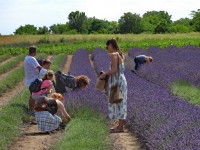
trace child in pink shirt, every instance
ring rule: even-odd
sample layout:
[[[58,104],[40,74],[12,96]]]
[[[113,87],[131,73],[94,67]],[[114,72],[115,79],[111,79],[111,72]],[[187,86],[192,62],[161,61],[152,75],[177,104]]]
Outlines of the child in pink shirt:
[[[32,92],[32,98],[36,101],[38,100],[40,96],[46,96],[46,94],[50,94],[52,92],[52,88],[50,87],[52,87],[52,83],[51,79],[52,80],[54,76],[54,72],[52,70],[48,70],[50,71],[47,71],[46,75],[45,73],[44,76],[42,78],[43,81],[41,85],[41,90],[37,92]]]

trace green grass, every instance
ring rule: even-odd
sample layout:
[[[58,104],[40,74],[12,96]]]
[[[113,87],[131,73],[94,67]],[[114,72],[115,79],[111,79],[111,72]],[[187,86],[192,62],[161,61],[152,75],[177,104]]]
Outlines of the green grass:
[[[56,56],[53,60],[53,62],[50,67],[49,70],[58,71],[58,70],[62,70],[64,64],[65,64],[67,57],[67,55],[63,53],[61,53],[57,55]]]
[[[81,108],[76,111],[77,112],[70,113],[72,118],[71,122],[68,124],[64,131],[64,133],[59,142],[54,145],[51,149],[62,150],[109,150],[114,149],[110,146],[108,136],[109,133],[108,126],[106,123],[106,119],[100,114],[88,108]]]
[[[154,39],[154,40],[173,39],[182,39],[199,38],[200,33],[196,32],[192,32],[190,33],[186,33],[166,34],[82,34],[70,35],[60,34],[38,35],[16,35],[4,36],[0,36],[0,45],[3,44],[23,43],[27,43],[29,44],[33,42],[37,42],[41,39],[47,39],[51,42],[60,41],[60,39],[63,39],[69,42],[73,41],[77,41],[98,40],[107,40],[111,38],[118,38],[122,40],[123,41],[133,41],[150,40]]]
[[[28,102],[30,94],[29,95],[29,90],[26,88],[9,102],[9,103],[0,110],[0,149],[3,150],[9,149],[8,146],[13,140],[17,138],[19,133],[20,133],[20,125],[24,122],[28,122],[32,118],[28,113]]]
[[[175,83],[172,86],[171,91],[173,94],[174,95],[187,100],[191,103],[195,104],[196,105],[200,105],[200,89],[184,81],[179,81]]]
[[[17,66],[20,62],[24,60],[25,56],[25,54],[21,54],[17,56],[6,63],[0,66],[0,74],[2,74],[10,70],[11,70]]]
[[[6,60],[12,56],[10,54],[6,54],[4,55],[0,55],[0,63]]]
[[[118,39],[118,43],[123,52],[127,52],[130,48],[134,47],[138,47],[143,49],[147,49],[151,46],[156,46],[163,49],[169,46],[173,45],[179,47],[183,47],[189,45],[193,45],[199,47],[200,47],[200,38],[199,33],[189,33],[187,34],[138,34],[140,35],[129,34],[121,35],[123,34],[107,35],[48,35],[50,40],[50,43],[46,44],[44,44],[38,43],[39,39],[45,35],[38,36],[40,35],[29,35],[25,36],[26,35],[18,36],[0,37],[0,41],[6,38],[16,39],[16,37],[21,38],[22,41],[19,42],[13,43],[12,40],[8,43],[4,44],[0,44],[0,54],[10,54],[14,55],[23,53],[27,53],[27,48],[32,44],[29,42],[26,44],[26,40],[25,39],[34,39],[36,40],[29,40],[36,43],[31,43],[37,46],[38,50],[38,52],[42,53],[51,54],[57,54],[62,53],[69,54],[73,54],[76,50],[81,48],[86,49],[90,52],[95,49],[97,48],[101,48],[105,49],[107,39],[114,38]],[[65,40],[61,43],[59,39],[60,39],[61,37]],[[27,37],[25,38],[23,42],[24,37]]]

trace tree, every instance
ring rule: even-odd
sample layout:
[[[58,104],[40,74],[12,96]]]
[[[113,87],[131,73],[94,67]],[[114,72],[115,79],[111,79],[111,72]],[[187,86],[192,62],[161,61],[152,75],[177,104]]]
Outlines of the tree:
[[[110,34],[118,34],[119,32],[119,26],[118,22],[114,21],[110,21],[112,22],[109,22],[109,29],[108,29]]]
[[[141,17],[137,14],[133,14],[130,12],[126,13],[124,13],[124,15],[120,17],[120,19],[118,20],[120,32],[124,34],[125,33],[132,33],[136,34],[141,33],[141,24],[140,26]]]
[[[172,22],[171,19],[171,14],[170,16],[167,12],[161,11],[147,11],[143,16],[141,22],[143,32],[152,33],[164,33],[168,31],[168,28]],[[160,27],[163,25],[164,25],[164,27]]]
[[[161,19],[155,28],[155,33],[163,33],[167,32],[168,28],[168,25],[166,20],[165,19]]]
[[[88,33],[96,33],[103,34],[107,34],[110,32],[108,30],[109,26],[109,22],[107,20],[103,20],[97,19],[94,17],[90,22],[90,28],[88,29]]]
[[[24,34],[29,34],[30,35],[38,33],[37,32],[37,27],[33,26],[35,25],[31,25],[27,24],[29,25],[21,26],[17,29],[16,30],[14,33],[15,34],[23,35]]]
[[[70,30],[76,29],[79,33],[86,33],[88,32],[87,27],[87,17],[84,12],[83,12],[75,11],[77,12],[72,12],[68,15],[69,23],[68,21]]]
[[[180,19],[176,21],[175,20],[169,28],[168,26],[168,32],[173,33],[186,33],[194,31],[194,29],[192,25],[192,20],[188,18],[182,18]]]
[[[37,29],[37,34],[45,34],[49,33],[48,27],[44,26],[43,27],[39,27],[38,31]]]
[[[192,18],[193,16],[192,22],[193,26],[195,30],[195,31],[200,32],[200,9],[196,10],[198,11],[192,11],[191,14]]]

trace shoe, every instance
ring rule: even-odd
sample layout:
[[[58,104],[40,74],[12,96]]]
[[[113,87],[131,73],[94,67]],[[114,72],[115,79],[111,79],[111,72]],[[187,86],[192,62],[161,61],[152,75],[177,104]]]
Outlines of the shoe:
[[[38,124],[36,120],[35,119],[34,117],[31,121],[31,125],[37,125]]]
[[[121,133],[125,131],[122,129],[120,129],[116,127],[117,128],[112,128],[110,129],[110,133]]]

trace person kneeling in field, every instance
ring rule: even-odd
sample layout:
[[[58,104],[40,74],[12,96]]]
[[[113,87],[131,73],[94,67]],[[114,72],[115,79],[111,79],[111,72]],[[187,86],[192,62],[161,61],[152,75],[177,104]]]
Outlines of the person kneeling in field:
[[[143,55],[139,55],[134,58],[135,66],[135,70],[138,70],[141,65],[147,63],[151,63],[153,60],[154,59],[150,56]]]
[[[60,123],[62,123],[62,119],[58,116],[54,114],[56,114],[58,109],[59,109],[64,117],[69,121],[72,119],[65,109],[64,104],[63,105],[64,100],[62,95],[58,93],[53,93],[51,97],[52,98],[44,97],[46,96],[41,96],[38,100],[34,108],[35,112],[35,117],[38,124],[38,128],[41,132],[42,131],[49,133],[54,130],[59,128]]]

